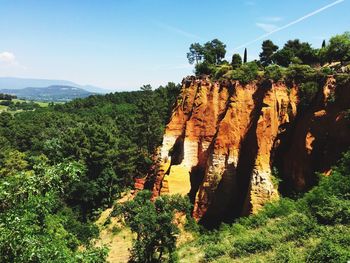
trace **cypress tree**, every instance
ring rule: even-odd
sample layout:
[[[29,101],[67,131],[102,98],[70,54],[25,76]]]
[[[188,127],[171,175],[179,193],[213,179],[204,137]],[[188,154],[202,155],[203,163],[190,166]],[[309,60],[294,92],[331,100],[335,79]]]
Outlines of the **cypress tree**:
[[[245,48],[244,53],[244,58],[243,63],[247,63],[247,48]]]
[[[322,48],[325,48],[326,46],[326,41],[324,39],[322,43]]]

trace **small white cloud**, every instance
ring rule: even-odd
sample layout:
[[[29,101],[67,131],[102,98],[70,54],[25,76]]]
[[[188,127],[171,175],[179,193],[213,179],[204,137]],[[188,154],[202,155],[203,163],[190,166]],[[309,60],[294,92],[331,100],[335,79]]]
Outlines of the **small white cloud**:
[[[271,32],[277,29],[279,27],[273,24],[260,23],[256,23],[256,27],[257,26],[262,29],[266,32]]]
[[[5,64],[12,65],[16,65],[19,63],[16,60],[16,58],[14,54],[10,52],[5,51],[5,52],[0,53],[0,62],[1,62]]]

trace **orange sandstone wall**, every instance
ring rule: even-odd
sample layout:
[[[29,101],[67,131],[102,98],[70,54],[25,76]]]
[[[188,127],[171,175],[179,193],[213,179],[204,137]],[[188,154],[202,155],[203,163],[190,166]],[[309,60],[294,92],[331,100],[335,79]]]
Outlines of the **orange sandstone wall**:
[[[180,188],[189,189],[189,195],[194,205],[193,217],[209,222],[227,220],[243,215],[257,212],[267,202],[277,199],[279,195],[272,177],[272,166],[276,165],[282,171],[291,187],[301,190],[306,188],[312,181],[312,174],[316,171],[327,172],[337,159],[342,151],[350,146],[350,127],[345,110],[350,107],[350,92],[345,87],[337,88],[334,78],[328,79],[323,89],[310,109],[304,114],[298,114],[298,86],[288,86],[284,83],[254,82],[244,86],[235,81],[212,82],[206,78],[198,79],[191,76],[183,80],[182,90],[164,135],[159,170],[153,188],[153,196],[171,192],[182,193]],[[183,187],[175,174],[180,172],[182,177],[190,180],[183,180]],[[340,98],[331,103],[328,98],[336,96]],[[319,152],[327,148],[325,154],[320,157]]]

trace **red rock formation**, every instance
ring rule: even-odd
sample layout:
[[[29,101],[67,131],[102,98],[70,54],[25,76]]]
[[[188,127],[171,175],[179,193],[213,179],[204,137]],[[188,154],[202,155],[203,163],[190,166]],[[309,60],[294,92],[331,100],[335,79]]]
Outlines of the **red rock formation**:
[[[335,79],[329,78],[323,90],[308,112],[297,114],[298,102],[298,86],[289,87],[284,83],[254,82],[244,86],[234,81],[216,82],[212,83],[209,79],[196,79],[192,77],[184,80],[182,90],[170,121],[166,128],[161,151],[161,165],[153,188],[154,198],[162,193],[182,193],[181,188],[190,189],[190,197],[194,204],[194,218],[208,220],[214,219],[223,220],[256,212],[267,202],[278,198],[278,192],[274,184],[271,169],[273,163],[278,159],[283,172],[297,189],[303,189],[307,186],[314,171],[326,172],[339,156],[341,150],[350,145],[350,125],[343,111],[350,106],[350,95],[345,88],[335,88]],[[328,153],[323,155],[319,164],[319,152],[326,147]],[[189,181],[184,179],[182,187],[181,180],[174,180],[177,175],[183,178],[191,177]],[[337,102],[330,103],[329,98],[337,94]]]
[[[337,85],[334,78],[328,78],[323,90],[316,99],[308,110],[295,122],[295,126],[290,135],[285,141],[293,142],[281,156],[283,159],[283,172],[292,184],[295,189],[302,190],[312,185],[315,180],[314,171],[318,171],[327,174],[333,165],[340,157],[342,152],[349,148],[350,144],[350,121],[346,116],[346,112],[350,107],[350,99],[349,84],[342,86]]]

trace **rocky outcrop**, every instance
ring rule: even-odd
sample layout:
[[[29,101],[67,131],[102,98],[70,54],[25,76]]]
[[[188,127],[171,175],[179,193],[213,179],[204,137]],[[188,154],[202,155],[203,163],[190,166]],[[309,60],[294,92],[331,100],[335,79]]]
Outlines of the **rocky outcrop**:
[[[188,193],[194,205],[193,216],[206,222],[229,220],[239,216],[257,212],[265,203],[278,198],[279,194],[272,172],[272,166],[276,165],[288,183],[296,189],[301,190],[312,184],[312,175],[314,171],[326,172],[339,156],[342,150],[350,145],[349,121],[346,117],[345,110],[350,107],[350,96],[345,87],[336,87],[335,79],[329,78],[323,88],[307,111],[298,113],[298,86],[266,81],[254,82],[244,86],[235,81],[211,82],[208,78],[199,79],[190,77],[183,80],[183,87],[169,123],[166,128],[162,146],[160,166],[153,188],[154,197],[166,193]],[[330,98],[335,96],[336,100],[331,103]]]
[[[285,191],[296,190],[303,190],[307,189],[314,184],[317,179],[314,174],[315,170],[328,175],[331,168],[341,156],[342,152],[348,149],[350,145],[350,82],[337,83],[333,77],[329,77],[326,82],[322,90],[307,110],[298,117],[284,137],[281,138],[282,143],[276,154],[277,165],[285,178],[283,187]]]

